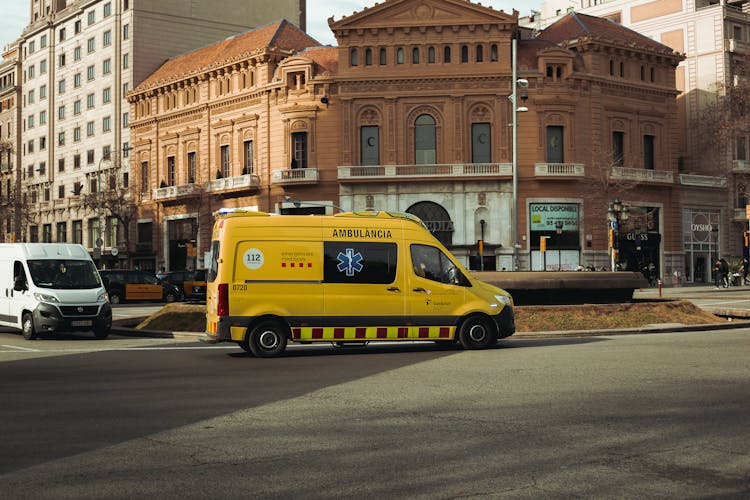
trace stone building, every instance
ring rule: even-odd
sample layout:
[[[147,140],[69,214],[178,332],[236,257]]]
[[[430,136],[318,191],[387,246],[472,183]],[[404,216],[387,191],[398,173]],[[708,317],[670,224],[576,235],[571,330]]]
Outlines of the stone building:
[[[131,94],[132,128],[141,178],[143,235],[156,243],[173,269],[184,264],[180,252],[197,257],[184,265],[199,264],[209,247],[211,212],[221,208],[242,207],[280,213],[344,210],[387,210],[414,213],[468,266],[475,269],[574,269],[580,266],[610,267],[608,205],[618,198],[628,202],[630,219],[618,226],[613,243],[620,251],[620,267],[634,270],[652,262],[665,275],[682,262],[676,177],[677,159],[675,68],[682,57],[664,45],[615,24],[589,16],[570,15],[532,38],[532,31],[518,26],[518,12],[506,13],[461,0],[390,0],[329,23],[339,47],[316,48],[312,39],[295,46],[288,28],[271,43],[259,30],[235,37],[236,42],[257,38],[241,55],[221,44],[167,63]],[[187,229],[170,229],[170,221],[190,219]],[[517,166],[517,193],[514,197],[514,162]],[[177,72],[194,59],[202,62]],[[223,56],[210,61],[210,51]],[[514,159],[514,134],[519,145]],[[518,47],[514,69],[513,45]],[[517,90],[515,104],[508,99]]]
[[[21,212],[17,204],[17,194],[20,190],[20,166],[20,152],[18,148],[20,141],[19,114],[20,110],[19,101],[21,94],[20,87],[21,75],[16,42],[10,44],[4,49],[2,60],[0,60],[0,242],[11,242],[21,238],[20,224]]]

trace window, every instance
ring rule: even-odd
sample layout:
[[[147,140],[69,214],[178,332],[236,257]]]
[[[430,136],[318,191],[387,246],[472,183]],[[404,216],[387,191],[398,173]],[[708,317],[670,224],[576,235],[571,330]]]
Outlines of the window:
[[[32,115],[29,115],[27,119],[27,127],[30,129],[34,128],[35,124],[35,121],[33,113]]]
[[[66,81],[63,79],[62,79],[58,81],[58,93],[60,94],[64,94],[66,89]]]
[[[103,103],[107,103],[111,102],[111,89],[112,88],[108,87],[104,89],[103,88],[102,97],[102,101]]]
[[[564,163],[563,132],[563,126],[547,126],[547,163]]]
[[[124,26],[123,24],[123,34],[122,36],[123,40],[128,40],[129,38],[129,24],[125,24]]]
[[[415,64],[419,64],[420,62],[420,53],[419,48],[413,48],[412,51],[412,63]]]
[[[353,66],[357,66],[358,64],[358,52],[357,48],[352,48],[350,51],[350,65]]]
[[[74,33],[77,34],[81,32],[82,30],[82,24],[81,20],[76,20],[74,24]]]
[[[45,59],[41,61],[40,62],[39,67],[40,71],[40,75],[42,74],[46,74],[47,72],[47,60]]]
[[[29,104],[33,104],[35,101],[35,92],[32,88],[28,93],[28,102]]]
[[[99,226],[99,218],[90,218],[87,223],[88,229],[88,247],[93,248],[97,247],[96,240],[101,236],[101,232]]]
[[[39,241],[38,230],[38,226],[34,225],[33,225],[29,227],[29,238],[30,242],[35,243]],[[32,194],[32,203],[35,203],[34,197]]]
[[[436,164],[436,132],[435,121],[433,117],[426,114],[418,116],[415,122],[414,140],[415,142],[415,164]]]
[[[428,63],[430,64],[434,64],[435,62],[435,51],[434,47],[429,47],[428,50]]]
[[[94,136],[95,132],[95,125],[94,121],[89,121],[86,126],[87,136],[88,137]]]
[[[80,169],[81,167],[81,155],[79,154],[75,154],[74,157],[74,169]],[[79,139],[80,137],[80,128],[79,130]]]
[[[149,184],[148,162],[145,161],[141,163],[141,192],[146,194],[149,190],[148,188]]]
[[[74,74],[74,88],[79,88],[81,87],[82,77],[81,73],[80,72]]]
[[[87,150],[87,164],[89,165],[93,165],[95,160],[95,154],[93,149],[89,149],[91,150]]]
[[[192,184],[196,182],[196,153],[193,151],[187,153],[187,167],[188,183]]]
[[[491,45],[490,54],[490,59],[493,63],[498,61],[498,48],[497,44],[493,44]]]
[[[74,220],[72,223],[72,239],[73,239],[72,243],[83,244],[82,220]]]
[[[61,183],[58,187],[58,199],[62,199],[65,198],[65,186],[62,184]]]
[[[81,139],[81,128],[79,127],[75,127],[73,130],[73,138],[74,142],[79,142]],[[80,160],[80,155],[79,158]]]
[[[104,47],[112,45],[111,44],[111,30],[106,30],[103,34],[103,45]]]
[[[58,146],[64,146],[65,144],[65,132],[59,132],[58,135]]]
[[[87,19],[88,25],[91,25],[95,23],[95,12],[94,10],[87,12]]]
[[[81,47],[79,46],[74,48],[74,61],[79,61],[81,58]]]
[[[220,171],[221,177],[226,178],[230,176],[230,162],[229,145],[222,145],[220,149]]]
[[[655,140],[655,136],[647,134],[643,136],[643,156],[644,168],[650,170],[654,170]]]
[[[94,52],[95,50],[95,38],[92,37],[87,40],[87,52],[90,53]]]
[[[39,89],[39,94],[40,100],[46,99],[47,95],[47,88],[46,84],[42,85],[41,85]]]
[[[35,40],[34,42],[33,40],[29,42],[28,47],[28,52],[29,54],[33,54],[35,51]]]
[[[61,243],[65,243],[67,240],[67,222],[57,222],[56,225],[56,234],[57,242]],[[60,186],[63,187],[65,186]]]
[[[620,62],[619,69],[620,77],[624,77],[625,75],[625,71],[624,62]]]
[[[102,66],[102,73],[106,75],[106,74],[110,74],[111,70],[111,59],[108,58],[103,61]]]
[[[41,125],[45,125],[47,120],[47,111],[45,110],[39,112],[39,124]]]
[[[472,123],[472,163],[491,163],[491,128],[490,123]]]
[[[27,148],[28,153],[33,153],[34,151],[34,139],[32,139],[28,141]]]
[[[58,158],[58,172],[64,172],[65,170],[65,160],[64,158],[60,158],[59,160]]]
[[[463,45],[462,47],[461,45],[461,62],[464,63],[468,63],[469,59],[469,49],[467,45]]]
[[[324,283],[353,283],[384,284],[393,283],[396,277],[397,261],[397,245],[393,243],[331,241],[324,243],[324,274],[323,279]],[[361,271],[355,272],[352,268],[350,260],[357,257],[362,265]],[[342,266],[342,257],[344,261]]]
[[[124,112],[122,116],[122,126],[124,127],[128,127],[129,125],[129,114],[128,112]],[[123,155],[126,156],[126,153]]]
[[[307,168],[307,132],[296,132],[292,134],[292,149],[293,155],[291,168]]]
[[[60,28],[58,32],[59,34],[59,41],[64,41],[66,38],[66,30],[63,26],[63,28]]]
[[[167,179],[166,181],[168,186],[175,186],[175,157],[170,155],[167,159]]]
[[[34,65],[30,65],[27,71],[28,75],[28,79],[33,79],[35,75],[35,67]]]
[[[360,164],[363,166],[374,166],[380,164],[379,157],[379,126],[362,126],[360,129]]]
[[[404,62],[404,55],[403,48],[399,47],[396,52],[396,63],[399,64],[403,64]]]
[[[64,67],[66,64],[66,57],[64,53],[58,55],[58,66],[60,67]]]
[[[370,48],[366,48],[365,53],[365,65],[369,66],[372,65],[372,49]]]
[[[413,269],[416,275],[429,280],[452,285],[463,285],[468,283],[468,281],[461,272],[443,252],[436,247],[426,245],[412,244],[410,247],[410,253]]]
[[[612,131],[612,137],[613,165],[620,167],[622,167],[624,163],[624,132],[618,131]]]
[[[39,138],[39,147],[40,151],[41,151],[46,149],[46,136],[43,136]]]
[[[87,80],[90,81],[94,79],[95,77],[95,69],[94,65],[91,65],[87,67]]]
[[[386,65],[387,61],[387,52],[385,48],[380,48],[379,53],[379,64],[382,65]]]
[[[104,4],[103,9],[103,17],[107,17],[111,15],[111,4],[112,3],[108,2]]]
[[[63,105],[58,107],[58,119],[62,120],[63,119],[65,118],[65,106]]]
[[[476,62],[483,62],[483,56],[484,58],[483,51],[483,46],[481,45],[477,45],[476,48]]]
[[[43,227],[42,235],[42,239],[44,243],[51,243],[52,241],[52,224],[44,224]]]
[[[123,56],[123,69],[128,69],[129,67],[129,54],[127,53],[126,52]]]
[[[45,34],[40,37],[40,48],[46,48],[47,46],[47,35]]]
[[[46,166],[45,162],[40,162],[39,168],[38,171],[40,175],[40,176],[44,176],[46,173]]]
[[[243,175],[249,174],[253,174],[253,165],[254,149],[254,145],[252,140],[248,140],[243,142]]]
[[[102,125],[103,132],[110,132],[111,130],[111,116],[107,116],[103,118]]]
[[[95,95],[92,93],[87,95],[87,109],[90,109],[94,107],[95,105]]]

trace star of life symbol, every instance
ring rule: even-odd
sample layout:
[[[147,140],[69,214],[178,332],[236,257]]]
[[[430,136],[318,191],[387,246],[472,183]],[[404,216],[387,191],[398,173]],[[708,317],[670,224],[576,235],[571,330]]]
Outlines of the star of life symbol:
[[[354,249],[348,248],[343,252],[339,252],[337,258],[339,262],[337,267],[340,272],[345,272],[348,277],[354,276],[355,272],[360,272],[363,268],[362,262],[363,258],[362,254],[358,252],[355,253]]]

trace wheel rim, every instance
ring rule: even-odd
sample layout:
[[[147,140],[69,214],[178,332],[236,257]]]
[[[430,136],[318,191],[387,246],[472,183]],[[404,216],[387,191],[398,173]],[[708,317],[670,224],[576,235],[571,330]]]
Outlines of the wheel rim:
[[[29,335],[31,333],[32,329],[32,320],[28,317],[23,323],[23,331],[25,335]]]
[[[279,345],[279,338],[275,331],[270,330],[266,330],[261,333],[258,338],[258,344],[262,349],[267,350],[271,350],[275,348]]]
[[[487,334],[485,327],[481,324],[472,325],[468,332],[469,338],[474,342],[482,342],[486,338]]]

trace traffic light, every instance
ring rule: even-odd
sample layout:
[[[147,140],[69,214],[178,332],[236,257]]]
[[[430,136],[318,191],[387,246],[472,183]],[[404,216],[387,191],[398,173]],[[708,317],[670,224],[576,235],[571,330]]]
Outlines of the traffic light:
[[[540,238],[540,252],[546,252],[547,237],[543,236],[541,237]]]
[[[608,246],[609,248],[613,248],[614,246],[614,231],[613,229],[609,229],[608,232]]]
[[[744,247],[750,247],[750,232],[748,231],[746,231],[743,233],[744,237]]]

